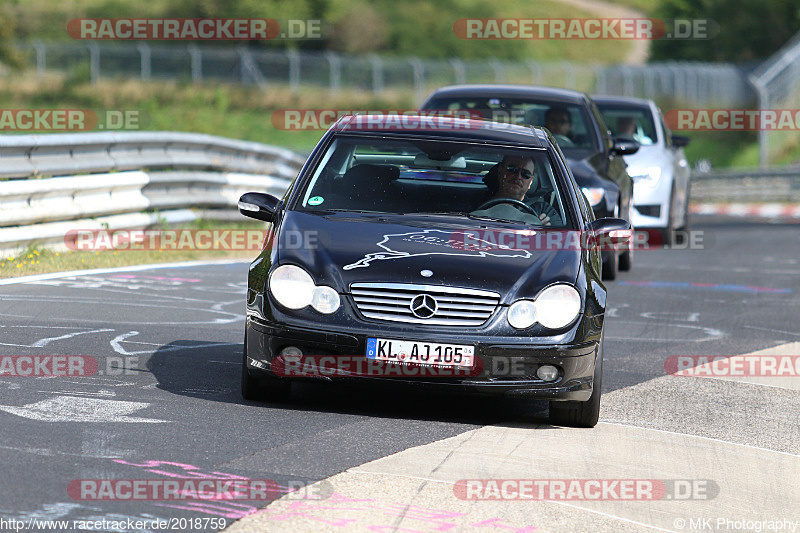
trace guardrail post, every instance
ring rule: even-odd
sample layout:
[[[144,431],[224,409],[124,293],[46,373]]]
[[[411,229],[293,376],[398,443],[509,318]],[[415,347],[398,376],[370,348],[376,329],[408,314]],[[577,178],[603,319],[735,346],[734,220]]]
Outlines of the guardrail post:
[[[755,89],[757,97],[757,110],[769,109],[769,95],[765,87],[762,83],[760,79],[751,74],[748,79]],[[768,145],[767,132],[765,128],[759,126],[758,133],[759,161],[759,168],[766,168],[768,164]]]
[[[91,41],[87,43],[90,55],[90,78],[91,84],[96,84],[100,77],[100,48],[96,42]]]
[[[633,77],[629,68],[624,66],[620,67],[623,79],[623,92],[624,96],[634,96],[634,84]]]
[[[193,82],[199,82],[203,80],[202,63],[202,53],[198,46],[192,43],[187,46],[187,50],[190,56],[191,66],[191,73]]]
[[[542,76],[542,69],[540,64],[535,61],[531,60],[526,63],[531,73],[531,80],[532,84],[541,84]]]
[[[504,65],[496,59],[490,59],[489,63],[494,73],[494,83],[500,83],[504,82],[506,77]]]
[[[46,69],[46,46],[40,41],[36,41],[32,43],[36,53],[37,77],[43,77],[45,73]]]
[[[150,47],[144,42],[137,42],[137,48],[140,54],[141,68],[141,80],[150,80],[151,76],[151,54]]]
[[[572,64],[566,62],[562,62],[562,67],[564,71],[565,87],[571,89],[576,89],[576,77],[575,70]]]
[[[296,93],[299,89],[301,81],[301,60],[299,52],[295,49],[287,49],[286,52],[288,60],[289,76],[289,83],[291,93]]]
[[[370,54],[368,57],[372,70],[372,90],[375,95],[382,93],[384,89],[383,66],[382,60],[376,54]]]
[[[413,70],[414,86],[415,101],[420,103],[423,97],[424,99],[425,86],[424,88],[425,80],[424,64],[418,57],[413,56],[408,59],[409,64],[411,65]]]
[[[327,51],[325,56],[329,64],[329,70],[330,94],[333,96],[337,95],[341,87],[341,61],[338,55],[331,51]]]
[[[466,84],[465,66],[463,61],[457,58],[453,58],[449,60],[449,61],[453,69],[454,75],[454,84]]]

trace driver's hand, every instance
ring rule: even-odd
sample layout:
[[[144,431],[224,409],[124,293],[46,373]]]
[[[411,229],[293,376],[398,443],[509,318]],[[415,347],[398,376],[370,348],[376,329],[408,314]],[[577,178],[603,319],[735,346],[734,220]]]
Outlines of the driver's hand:
[[[544,226],[549,226],[550,224],[550,217],[544,213],[540,213],[542,214],[539,214],[539,218]]]

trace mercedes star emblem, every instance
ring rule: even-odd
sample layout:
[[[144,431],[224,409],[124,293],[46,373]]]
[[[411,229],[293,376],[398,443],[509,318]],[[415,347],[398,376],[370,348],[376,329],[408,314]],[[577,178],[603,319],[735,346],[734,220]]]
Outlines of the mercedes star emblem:
[[[438,305],[435,299],[431,296],[427,294],[419,294],[413,298],[410,304],[411,311],[417,318],[427,319],[432,317],[436,312],[438,308]]]

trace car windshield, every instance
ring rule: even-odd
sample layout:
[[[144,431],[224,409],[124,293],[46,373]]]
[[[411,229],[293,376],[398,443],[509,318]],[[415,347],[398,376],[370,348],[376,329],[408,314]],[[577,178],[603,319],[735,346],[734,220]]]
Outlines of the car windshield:
[[[311,212],[353,211],[392,215],[453,216],[530,225],[564,228],[568,221],[563,193],[547,151],[542,149],[520,149],[480,146],[470,144],[440,141],[338,136],[329,147],[301,194],[298,209]]]
[[[597,150],[596,137],[590,132],[588,112],[583,106],[536,98],[457,97],[453,98],[435,98],[426,105],[425,109],[447,110],[451,111],[468,110],[474,114],[480,113],[483,118],[488,120],[546,127],[553,134],[562,150]]]
[[[612,133],[617,136],[626,137],[637,141],[643,145],[651,145],[657,142],[657,135],[655,126],[652,115],[649,108],[625,106],[615,106],[612,104],[597,104],[604,119]]]

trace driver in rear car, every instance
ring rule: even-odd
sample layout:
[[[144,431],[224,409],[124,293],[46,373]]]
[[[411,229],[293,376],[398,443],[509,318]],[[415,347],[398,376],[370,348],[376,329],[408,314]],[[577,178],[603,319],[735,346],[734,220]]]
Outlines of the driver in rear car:
[[[534,183],[536,177],[534,172],[535,164],[530,158],[519,156],[507,156],[496,166],[496,190],[491,190],[494,188],[491,179],[485,180],[490,188],[490,194],[494,192],[484,204],[496,200],[508,199],[510,202],[500,202],[488,208],[472,212],[472,214],[510,220],[515,220],[547,226],[551,225],[550,217],[546,213],[541,213],[537,216],[514,205],[514,202],[523,202],[526,194]],[[486,174],[492,174],[493,170]]]

